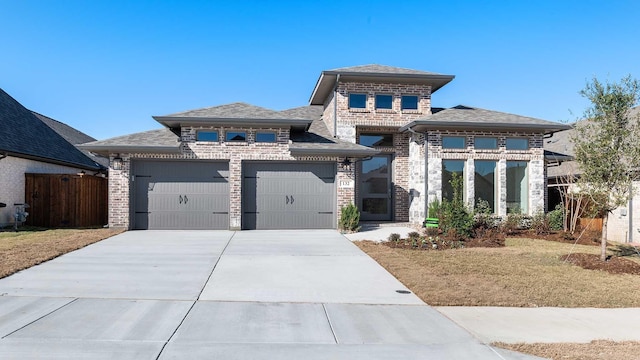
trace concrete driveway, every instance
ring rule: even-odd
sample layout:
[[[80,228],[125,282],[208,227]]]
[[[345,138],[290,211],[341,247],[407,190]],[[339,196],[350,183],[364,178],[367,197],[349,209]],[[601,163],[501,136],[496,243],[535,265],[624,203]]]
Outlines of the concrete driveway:
[[[298,359],[534,359],[520,354],[491,348],[421,301],[374,261],[336,231],[313,230],[309,231],[145,231],[127,232],[0,280],[0,359]]]

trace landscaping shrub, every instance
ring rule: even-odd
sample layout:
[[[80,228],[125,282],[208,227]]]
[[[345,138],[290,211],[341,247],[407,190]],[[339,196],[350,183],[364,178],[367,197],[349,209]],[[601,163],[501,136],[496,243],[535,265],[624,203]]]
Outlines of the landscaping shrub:
[[[441,205],[440,200],[436,199],[432,201],[431,201],[428,206],[428,217],[431,218],[440,218],[441,214]]]
[[[534,230],[537,235],[545,235],[549,234],[551,229],[548,215],[542,212],[540,212],[533,217],[532,222],[531,228]]]
[[[393,242],[398,243],[401,237],[400,238],[400,234],[396,233],[393,233],[389,235],[387,239],[389,242]]]
[[[463,186],[462,178],[458,173],[453,173],[450,182],[453,189],[453,198],[451,201],[445,200],[441,203],[442,215],[440,221],[440,227],[444,233],[448,233],[452,230],[456,231],[458,235],[466,238],[470,236],[473,225],[473,217],[469,212],[463,200],[462,192]]]
[[[351,232],[357,232],[360,228],[359,224],[360,218],[360,213],[357,207],[353,204],[350,204],[341,208],[341,214],[339,222],[339,226],[340,230]]]
[[[550,229],[556,231],[563,230],[564,225],[564,221],[565,215],[563,207],[559,203],[553,210],[548,213],[548,221]]]

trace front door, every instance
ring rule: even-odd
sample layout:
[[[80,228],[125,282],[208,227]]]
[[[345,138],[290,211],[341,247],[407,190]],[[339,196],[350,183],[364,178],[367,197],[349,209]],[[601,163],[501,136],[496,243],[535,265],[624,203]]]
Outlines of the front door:
[[[361,220],[368,221],[388,221],[392,220],[391,213],[392,208],[391,155],[379,155],[371,158],[360,163],[359,172],[359,207],[361,211]]]

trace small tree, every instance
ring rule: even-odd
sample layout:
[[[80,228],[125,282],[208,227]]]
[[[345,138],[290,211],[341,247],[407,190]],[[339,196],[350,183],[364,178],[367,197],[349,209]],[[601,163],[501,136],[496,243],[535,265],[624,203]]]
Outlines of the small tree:
[[[578,184],[581,190],[589,196],[603,217],[603,225],[601,243],[601,260],[606,260],[606,241],[608,214],[615,209],[627,203],[633,194],[632,182],[640,164],[640,129],[638,116],[631,111],[640,98],[640,83],[628,75],[618,83],[602,83],[595,78],[579,93],[592,103],[584,112],[584,120],[577,123],[572,140],[575,147],[575,157],[581,169],[581,174]]]

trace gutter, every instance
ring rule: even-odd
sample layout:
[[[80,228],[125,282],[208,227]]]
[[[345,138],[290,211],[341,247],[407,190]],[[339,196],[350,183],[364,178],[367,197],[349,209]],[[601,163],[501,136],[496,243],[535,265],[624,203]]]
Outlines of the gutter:
[[[6,152],[2,152],[4,153],[0,153],[0,160],[4,159],[4,158],[8,157],[8,153]]]
[[[337,90],[340,78],[340,74],[337,74],[336,81],[334,87],[334,122],[333,126],[334,134],[333,138],[337,138]]]

